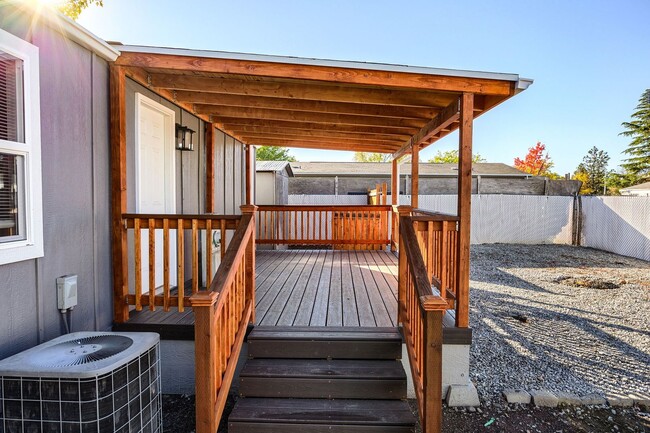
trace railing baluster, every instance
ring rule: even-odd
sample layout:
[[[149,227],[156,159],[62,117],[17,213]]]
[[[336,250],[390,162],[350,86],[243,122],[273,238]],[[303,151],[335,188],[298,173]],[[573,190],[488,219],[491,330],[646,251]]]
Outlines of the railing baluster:
[[[142,310],[141,300],[142,292],[142,273],[141,252],[142,254],[141,245],[141,220],[138,218],[134,218],[134,251],[135,273],[135,308],[137,312]]]
[[[205,227],[206,238],[206,288],[209,288],[212,280],[212,243],[212,220],[208,219],[206,222],[206,229]]]
[[[163,294],[163,311],[168,312],[170,308],[170,261],[170,250],[169,227],[169,219],[164,217],[163,222]]]
[[[199,289],[198,259],[199,246],[198,243],[199,238],[198,235],[198,219],[192,219],[191,230],[192,228],[192,294],[196,294]]]
[[[177,220],[177,280],[178,302],[178,312],[184,312],[184,290],[185,286],[184,269],[185,266],[184,261],[184,221],[182,217]]]
[[[148,239],[149,237],[149,310],[154,311],[155,309],[155,302],[156,280],[155,253],[156,249],[155,244],[155,221],[153,218],[149,218],[148,224],[149,234]]]

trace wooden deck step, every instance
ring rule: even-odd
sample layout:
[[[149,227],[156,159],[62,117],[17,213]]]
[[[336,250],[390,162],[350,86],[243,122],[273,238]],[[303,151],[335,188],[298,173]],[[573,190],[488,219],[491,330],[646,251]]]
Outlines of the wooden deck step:
[[[412,433],[416,421],[406,401],[396,400],[379,401],[375,400],[340,400],[306,399],[254,398],[246,398],[239,400],[229,417],[228,428],[229,433],[278,433],[283,432],[326,433],[368,433],[372,432],[391,433]]]
[[[397,328],[393,327],[299,327],[264,327],[258,326],[248,335],[248,352],[250,358],[282,358],[317,359],[401,359],[401,353],[402,337]]]
[[[240,373],[240,395],[247,397],[268,397],[366,399],[406,399],[406,375],[400,361],[394,360],[318,360],[293,359],[250,359]]]

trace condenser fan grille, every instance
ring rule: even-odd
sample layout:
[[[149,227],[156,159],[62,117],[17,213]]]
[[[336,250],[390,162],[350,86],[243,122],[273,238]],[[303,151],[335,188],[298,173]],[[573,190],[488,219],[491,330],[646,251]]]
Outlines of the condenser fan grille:
[[[91,363],[105,359],[115,355],[127,349],[133,344],[133,340],[128,337],[117,335],[99,335],[71,340],[53,345],[41,351],[34,363],[38,365],[52,367],[62,367],[73,366]]]

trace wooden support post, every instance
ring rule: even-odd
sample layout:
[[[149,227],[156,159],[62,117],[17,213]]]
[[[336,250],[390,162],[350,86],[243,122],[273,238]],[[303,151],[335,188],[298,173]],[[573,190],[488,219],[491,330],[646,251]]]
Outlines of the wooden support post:
[[[125,323],[129,318],[129,310],[126,300],[128,293],[128,263],[127,230],[122,221],[122,216],[127,210],[126,147],[126,98],[125,91],[126,81],[123,67],[110,65],[110,125],[111,155],[111,187],[112,201],[111,205],[112,227],[112,247],[114,306],[114,323]]]
[[[472,141],[473,119],[473,107],[474,95],[470,93],[463,93],[461,100],[461,112],[460,121],[458,181],[458,209],[459,225],[457,263],[457,297],[456,326],[464,328],[469,327],[469,292],[470,248],[471,206],[472,180]]]
[[[252,190],[252,185],[254,181],[255,171],[255,161],[253,160],[254,152],[252,152],[252,146],[248,144],[245,147],[245,171],[246,169],[245,178],[245,205],[253,205]]]
[[[192,306],[195,318],[195,384],[196,406],[196,433],[213,433],[217,431],[218,423],[216,406],[217,392],[217,362],[220,355],[218,346],[217,333],[214,328],[215,302],[218,292],[203,292],[192,297]]]
[[[258,207],[254,205],[242,205],[241,210],[243,215],[251,214],[253,229],[246,248],[245,259],[245,276],[246,280],[245,283],[246,297],[251,303],[251,308],[250,323],[254,324],[255,320],[255,288],[256,290],[255,270],[256,262],[255,264],[256,227],[255,215]]]
[[[419,145],[415,145],[412,147],[411,174],[411,205],[413,209],[418,209],[419,179]]]
[[[214,200],[214,192],[215,182],[214,178],[215,148],[215,125],[211,123],[206,123],[205,139],[206,149],[206,187],[205,191],[206,195],[205,200],[205,209],[206,213],[215,213]]]
[[[399,166],[398,159],[393,159],[392,162],[391,185],[391,202],[393,209],[391,213],[391,251],[396,252],[399,242],[399,219],[397,211],[397,208],[399,200],[399,188],[400,184],[399,173]]]
[[[399,236],[399,245],[398,252],[399,250],[398,263],[398,323],[404,323],[406,318],[406,279],[408,263],[402,236]],[[399,206],[398,209],[399,214],[398,218],[402,216],[410,216],[412,211],[412,206]]]
[[[424,412],[422,422],[423,426],[422,431],[426,433],[434,433],[441,432],[442,428],[442,354],[443,334],[442,319],[445,310],[441,310],[425,311],[424,324],[424,338],[425,344],[423,381],[424,401]]]

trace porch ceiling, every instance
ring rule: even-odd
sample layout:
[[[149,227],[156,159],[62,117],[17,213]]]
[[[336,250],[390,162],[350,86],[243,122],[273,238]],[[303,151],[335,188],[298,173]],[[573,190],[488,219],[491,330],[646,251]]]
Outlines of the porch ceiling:
[[[531,83],[512,74],[500,74],[319,60],[147,47],[118,46],[121,53],[115,65],[123,67],[128,76],[247,144],[390,153],[398,156],[409,151],[412,146],[425,147],[458,128],[460,106],[459,97],[465,92],[475,94],[474,117],[481,114],[526,88]]]

